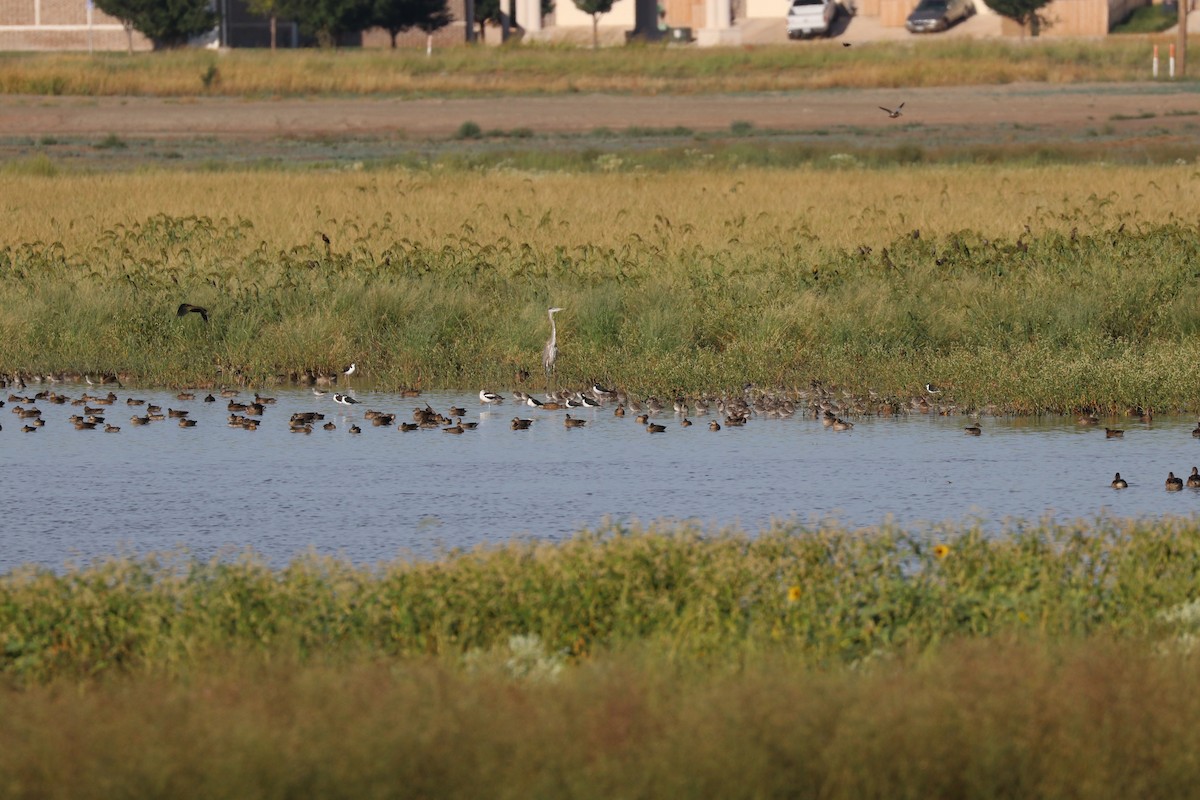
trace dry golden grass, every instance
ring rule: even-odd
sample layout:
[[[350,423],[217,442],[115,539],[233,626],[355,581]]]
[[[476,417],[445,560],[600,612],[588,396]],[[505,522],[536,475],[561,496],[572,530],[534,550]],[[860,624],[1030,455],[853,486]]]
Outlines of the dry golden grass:
[[[1084,166],[931,166],[881,169],[701,170],[654,174],[526,174],[506,171],[426,173],[399,170],[356,172],[142,173],[50,176],[0,175],[0,210],[6,219],[0,243],[59,241],[70,251],[96,243],[104,231],[159,214],[248,220],[253,225],[244,246],[288,247],[311,244],[325,231],[343,251],[357,244],[374,250],[399,235],[432,247],[456,242],[461,235],[479,244],[504,240],[539,248],[618,247],[638,237],[667,245],[740,250],[778,247],[778,241],[807,233],[818,248],[851,248],[861,244],[879,246],[915,229],[933,237],[970,229],[985,236],[1016,238],[1027,223],[1040,230],[1129,223],[1195,222],[1200,216],[1200,174],[1194,165],[1160,167]],[[391,228],[387,242],[372,234],[387,223]]]
[[[137,54],[7,54],[0,57],[0,91],[7,94],[180,96],[206,94],[240,95],[355,94],[494,94],[612,91],[648,94],[900,86],[934,86],[1042,81],[1059,82],[1144,80],[1149,45],[1144,37],[1122,37],[1099,41],[1045,41],[1041,42],[960,40],[878,43],[846,50],[835,43],[698,50],[656,47],[608,48],[601,51],[568,47],[448,48],[427,59],[422,50],[283,51],[278,53],[239,51],[220,56],[204,52]]]

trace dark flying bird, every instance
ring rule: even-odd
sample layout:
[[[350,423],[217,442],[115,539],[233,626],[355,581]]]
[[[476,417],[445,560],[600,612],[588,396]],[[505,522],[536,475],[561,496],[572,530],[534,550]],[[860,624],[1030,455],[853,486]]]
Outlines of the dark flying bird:
[[[181,317],[185,316],[189,313],[198,313],[206,324],[209,320],[207,310],[202,307],[186,303],[181,303],[177,310],[177,317]]]
[[[895,110],[880,106],[878,107],[888,113],[889,118],[894,119],[900,117],[902,114],[901,110],[905,104],[903,101]]]

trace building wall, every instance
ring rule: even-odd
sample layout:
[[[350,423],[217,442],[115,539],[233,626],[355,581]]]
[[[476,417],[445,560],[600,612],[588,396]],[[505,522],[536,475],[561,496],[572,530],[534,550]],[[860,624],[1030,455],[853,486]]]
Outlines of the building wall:
[[[63,50],[86,51],[90,48],[96,50],[127,50],[129,39],[121,23],[94,7],[89,14],[87,0],[0,0],[0,50],[10,51]],[[131,44],[135,50],[150,50],[151,42],[140,34],[134,31]]]
[[[635,24],[635,0],[617,0],[613,5],[612,10],[599,18],[598,27],[620,27],[632,30]],[[571,0],[556,0],[555,7],[555,24],[559,27],[585,26],[590,30],[592,25],[592,17],[579,10]]]
[[[1038,35],[1048,37],[1073,36],[1106,36],[1113,24],[1122,20],[1136,8],[1150,4],[1150,0],[1052,0],[1041,11],[1050,24],[1042,28]],[[1028,31],[1024,31],[1013,21],[1006,18],[1002,20],[1002,32],[1006,35],[1017,36],[1028,35]]]

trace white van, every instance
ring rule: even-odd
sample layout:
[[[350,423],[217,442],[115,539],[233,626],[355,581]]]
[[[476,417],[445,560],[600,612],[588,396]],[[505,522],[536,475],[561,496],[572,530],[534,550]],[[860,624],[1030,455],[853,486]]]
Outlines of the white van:
[[[839,6],[836,0],[792,0],[787,19],[787,31],[789,39],[796,39],[819,35],[828,37],[833,22],[837,17]]]

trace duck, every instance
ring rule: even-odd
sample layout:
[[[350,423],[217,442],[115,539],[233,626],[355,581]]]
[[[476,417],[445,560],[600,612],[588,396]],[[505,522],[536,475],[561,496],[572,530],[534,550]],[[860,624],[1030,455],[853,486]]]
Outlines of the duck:
[[[1193,466],[1191,473],[1186,480],[1186,486],[1193,488],[1200,488],[1200,468]]]
[[[1106,426],[1105,431],[1106,438],[1122,438],[1125,431],[1121,430],[1108,428]]]
[[[181,410],[168,408],[168,416],[172,418],[182,418],[187,416],[189,412],[186,410]],[[87,411],[85,407],[85,413],[92,413]]]
[[[845,431],[853,428],[853,424],[840,418],[836,418],[831,426],[834,431]]]
[[[206,403],[211,403],[216,402],[216,398],[210,393],[202,401]]]
[[[461,424],[457,424],[450,427],[442,428],[443,432],[456,435],[461,434],[465,431]]]
[[[1193,438],[1200,438],[1200,422],[1198,422],[1197,427],[1192,430],[1191,434]]]
[[[979,424],[973,424],[975,425],[968,426],[964,428],[965,433],[969,435],[977,436],[981,436],[981,428]]]
[[[1077,418],[1077,424],[1090,426],[1099,424],[1099,419],[1096,415],[1088,413],[1090,414],[1084,414]]]
[[[403,432],[408,432],[416,430],[421,426],[415,422],[410,423],[404,422],[399,425],[399,430]]]
[[[650,423],[646,425],[646,430],[650,433],[659,433],[664,432],[667,428],[663,425],[654,423]]]
[[[313,429],[311,424],[304,424],[300,425],[294,425],[290,426],[290,430],[294,433],[311,434]]]
[[[334,422],[330,421],[325,423],[322,427],[325,430],[329,431],[336,430],[336,426]]]
[[[191,392],[180,392],[175,398],[181,401],[190,401],[195,399],[195,394]]]
[[[568,413],[564,419],[564,424],[566,428],[583,428],[586,424],[586,420],[572,418]]]
[[[351,425],[349,429],[349,434],[361,434],[361,429],[356,425]],[[310,430],[311,432],[311,425]]]
[[[142,416],[140,417],[135,415],[131,417],[131,423],[135,425],[145,425],[150,424],[151,420],[149,416]]]
[[[635,419],[636,422],[644,425],[648,423],[649,418],[648,414],[642,414],[638,415]]]
[[[121,429],[117,426],[110,424],[106,424],[103,430],[107,433],[119,433]]]
[[[1113,481],[1111,483],[1111,487],[1114,489],[1123,489],[1128,487],[1128,483],[1122,478],[1119,472],[1117,472],[1114,477]]]
[[[626,412],[625,406],[622,404],[618,404],[614,411],[614,416],[619,417],[624,417]],[[1198,423],[1197,430],[1200,430],[1200,423]]]
[[[691,420],[686,417],[681,420],[681,427],[688,427],[693,424]]]
[[[185,418],[180,418],[178,423],[179,427],[184,428],[188,428],[195,427],[198,421]]]
[[[710,421],[709,426],[708,425],[710,431],[721,431],[721,426],[717,421],[713,420],[714,421]]]
[[[456,407],[452,406],[448,412],[448,416],[453,417],[463,417],[466,413],[466,409],[461,407]]]
[[[512,430],[525,430],[529,428],[533,421],[532,419],[513,418],[511,425]]]
[[[1167,491],[1178,491],[1182,489],[1184,484],[1182,479],[1174,476],[1173,472],[1169,472],[1168,476],[1165,482],[1165,487]]]

